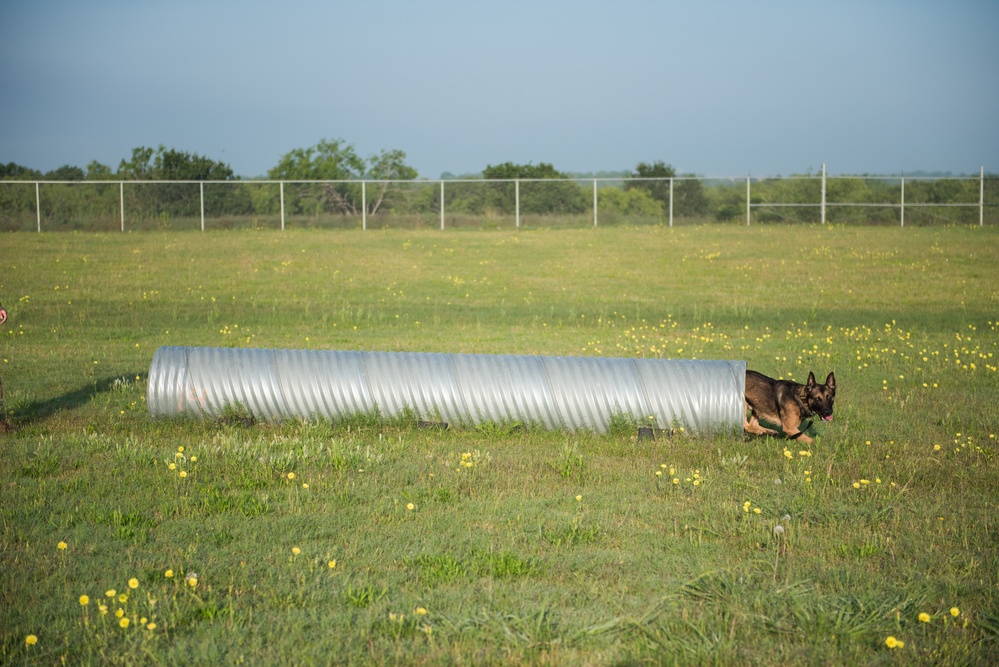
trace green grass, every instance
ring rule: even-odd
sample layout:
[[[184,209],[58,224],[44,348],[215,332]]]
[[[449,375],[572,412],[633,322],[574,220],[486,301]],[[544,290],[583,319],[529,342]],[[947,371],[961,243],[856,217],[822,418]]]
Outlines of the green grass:
[[[0,434],[0,657],[7,663],[315,664],[995,664],[999,658],[999,555],[995,523],[999,416],[999,231],[992,228],[705,227],[533,231],[441,231],[417,230],[4,235],[0,267],[0,296],[11,317],[0,333],[0,364],[7,431]],[[154,351],[161,345],[194,345],[745,359],[750,367],[779,378],[837,372],[836,421],[815,426],[817,441],[809,448],[788,440],[731,436],[641,439],[624,424],[606,435],[525,429],[506,424],[443,430],[358,416],[338,422],[259,424],[151,420],[144,404],[146,374]],[[889,650],[889,635],[906,643]]]

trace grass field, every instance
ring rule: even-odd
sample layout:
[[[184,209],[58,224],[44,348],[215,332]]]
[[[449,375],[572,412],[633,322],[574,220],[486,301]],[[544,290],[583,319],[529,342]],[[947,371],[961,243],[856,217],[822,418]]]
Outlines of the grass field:
[[[0,299],[11,315],[0,333],[0,366],[7,428],[0,436],[0,660],[10,664],[708,664],[996,664],[999,660],[999,556],[995,513],[999,499],[999,231],[993,228],[707,227],[513,231],[416,230],[4,235],[0,244]],[[725,436],[639,440],[629,428],[604,435],[486,426],[440,432],[353,416],[338,423],[243,424],[152,420],[145,407],[145,381],[152,354],[161,345],[183,345],[741,359],[767,375],[797,379],[837,372],[836,421],[820,425],[810,448],[790,440]]]

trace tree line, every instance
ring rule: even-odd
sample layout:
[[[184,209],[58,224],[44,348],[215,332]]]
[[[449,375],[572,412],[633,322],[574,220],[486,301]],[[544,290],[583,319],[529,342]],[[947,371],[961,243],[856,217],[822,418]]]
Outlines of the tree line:
[[[164,147],[139,147],[114,170],[94,160],[84,168],[67,165],[45,173],[14,163],[0,164],[0,181],[64,181],[67,185],[47,185],[41,202],[44,218],[60,220],[86,228],[88,220],[112,220],[121,215],[122,197],[130,218],[167,220],[200,216],[203,195],[198,185],[170,181],[219,181],[204,189],[204,206],[209,215],[235,218],[274,215],[283,210],[287,215],[320,218],[387,214],[421,216],[438,215],[442,204],[440,190],[435,184],[416,181],[418,174],[401,150],[385,150],[364,158],[346,141],[324,139],[312,147],[289,150],[267,174],[268,180],[287,181],[283,189],[276,186],[239,187],[244,181],[225,163],[197,154]],[[668,217],[726,221],[745,216],[745,184],[738,181],[707,181],[690,174],[678,174],[672,166],[659,160],[637,164],[620,183],[603,183],[598,192],[600,217],[607,223],[618,221],[662,222]],[[486,166],[481,173],[482,183],[455,182],[444,189],[443,204],[448,214],[474,216],[513,215],[515,208],[525,215],[582,216],[593,211],[592,187],[548,163],[522,164],[506,163]],[[818,222],[821,185],[817,178],[773,178],[752,183],[753,216],[759,222],[776,222],[791,217],[794,221]],[[899,203],[901,185],[897,179],[864,176],[828,179],[826,201],[878,205]],[[974,203],[979,198],[977,180],[938,179],[907,182],[906,201],[928,203]],[[35,212],[35,191],[27,188],[0,187],[0,222]],[[865,214],[874,222],[898,216],[894,210],[872,206]],[[850,211],[832,208],[826,216],[833,221],[854,214]],[[811,204],[800,209],[766,208],[767,203]],[[136,188],[127,184],[134,181],[163,181]],[[106,184],[75,186],[82,181],[116,181]],[[989,192],[996,192],[996,177],[988,176]],[[319,183],[294,183],[289,181],[323,181]]]

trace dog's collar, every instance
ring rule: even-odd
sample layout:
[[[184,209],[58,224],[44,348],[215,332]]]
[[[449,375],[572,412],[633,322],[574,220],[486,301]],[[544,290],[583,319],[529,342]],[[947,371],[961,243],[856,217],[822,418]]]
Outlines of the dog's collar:
[[[809,420],[805,425],[804,429],[799,428],[798,433],[787,436],[791,439],[796,440],[805,434],[813,425],[813,421]]]

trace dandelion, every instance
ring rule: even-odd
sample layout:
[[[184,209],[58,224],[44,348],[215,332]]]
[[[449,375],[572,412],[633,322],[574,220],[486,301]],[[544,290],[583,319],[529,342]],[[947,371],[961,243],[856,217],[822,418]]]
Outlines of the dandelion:
[[[853,484],[853,488],[858,489],[860,488],[860,483],[858,482],[854,482]]]
[[[885,641],[886,646],[890,649],[900,648],[904,647],[904,642],[895,638],[894,636],[888,636]]]
[[[582,501],[582,497],[581,495],[577,495],[575,498],[577,502],[581,502]]]
[[[133,578],[129,579],[128,584],[129,588],[133,589],[133,590],[138,588],[139,584],[138,580],[136,578]]]
[[[309,484],[307,483],[303,483],[302,486],[303,489],[309,489]]]
[[[288,480],[292,480],[295,478],[295,474],[294,472],[291,472],[287,473],[287,478]]]
[[[415,614],[421,616],[427,615],[427,613],[428,613],[426,609],[422,607],[417,607],[414,611]]]
[[[176,450],[180,453],[183,453],[185,449],[184,446],[178,446],[178,450]]]
[[[125,593],[121,593],[118,597],[119,601],[123,603],[127,602],[129,596]]]
[[[757,507],[755,508],[753,508],[753,512],[758,515],[762,513],[762,512],[761,508]]]
[[[191,456],[190,459],[191,462],[197,462],[197,456]]]
[[[146,626],[147,630],[151,631],[155,630],[157,626],[155,622],[150,622],[146,624]]]
[[[110,598],[114,598],[117,594],[117,591],[114,589],[109,589],[109,590],[105,592],[106,597]]]
[[[85,594],[80,596],[79,600],[79,604],[82,606],[86,606],[88,605],[90,600],[88,595]]]
[[[62,541],[58,542],[57,547],[60,550],[66,550],[68,546],[66,542],[65,541]]]
[[[661,470],[657,471],[655,473],[656,476],[661,478],[663,473],[662,472]]]
[[[193,588],[197,586],[198,582],[198,575],[194,572],[192,572],[187,575],[185,579],[186,583]]]
[[[925,612],[923,612],[918,615],[918,620],[921,622],[925,623],[929,623],[931,619],[930,615]]]
[[[679,485],[680,482],[678,478],[674,477],[671,482],[675,485]]]
[[[775,535],[781,535],[785,532],[783,526],[778,524],[774,527],[773,531]]]
[[[334,569],[336,566],[337,562],[334,558],[333,560],[328,561],[328,565],[329,569]]]
[[[122,608],[118,608],[115,612],[115,616],[120,619],[124,616],[124,611]]]
[[[164,572],[164,576],[167,578],[171,578],[175,575],[172,569],[168,569]]]
[[[108,612],[108,608],[105,604],[100,604],[98,607],[99,611],[102,615],[106,615]]]
[[[301,549],[300,548],[296,546],[291,549],[293,555],[297,556],[301,553]]]
[[[958,607],[954,607],[950,608],[949,612],[951,616],[956,618],[960,615],[960,611]]]
[[[26,635],[25,642],[26,646],[32,646],[36,644],[38,640],[37,636],[33,634]]]
[[[176,464],[171,462],[168,466],[168,469],[172,471],[176,469],[177,468]]]
[[[941,447],[939,444],[934,444],[933,448],[935,452],[936,451],[940,451]]]
[[[179,477],[181,478],[185,478],[187,477],[187,473],[186,471],[182,471],[179,473]]]
[[[119,623],[120,627],[124,629],[129,627],[130,623],[130,619],[126,617],[122,617],[121,619],[120,617]]]

